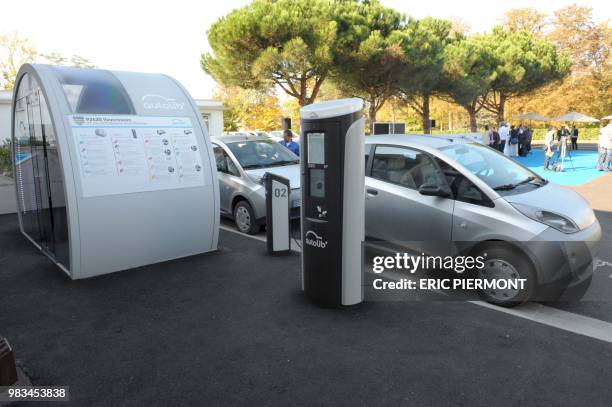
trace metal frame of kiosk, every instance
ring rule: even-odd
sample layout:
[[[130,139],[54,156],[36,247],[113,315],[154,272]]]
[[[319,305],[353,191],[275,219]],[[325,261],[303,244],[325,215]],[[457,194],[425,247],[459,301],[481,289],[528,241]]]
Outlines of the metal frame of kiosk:
[[[74,280],[211,251],[217,248],[219,221],[219,188],[210,139],[195,102],[177,81],[165,75],[137,73],[26,64],[18,72],[13,95],[12,132],[13,159],[20,230],[26,237]]]
[[[315,302],[327,305],[351,305],[363,301],[363,257],[365,189],[364,182],[364,130],[363,103],[361,99],[353,98],[307,105],[301,109],[302,240],[302,287],[307,297]]]

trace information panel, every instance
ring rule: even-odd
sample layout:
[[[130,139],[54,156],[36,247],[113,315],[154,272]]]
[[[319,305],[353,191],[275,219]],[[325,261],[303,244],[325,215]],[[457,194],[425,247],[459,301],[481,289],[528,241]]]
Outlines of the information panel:
[[[77,152],[83,196],[88,197],[200,186],[205,184],[200,148],[189,118],[169,117],[90,115],[69,115],[70,123]]]

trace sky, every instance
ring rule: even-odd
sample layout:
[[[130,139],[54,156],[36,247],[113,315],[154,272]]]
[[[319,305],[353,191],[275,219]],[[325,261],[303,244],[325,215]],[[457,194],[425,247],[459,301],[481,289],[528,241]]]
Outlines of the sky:
[[[40,53],[59,52],[68,56],[75,54],[88,58],[99,68],[142,72],[158,72],[170,75],[182,82],[194,98],[211,98],[216,85],[213,79],[202,71],[199,63],[201,54],[210,50],[206,37],[206,32],[214,21],[235,9],[247,4],[249,0],[194,1],[174,0],[166,2],[122,0],[106,0],[94,2],[86,0],[33,0],[26,2],[13,0],[2,5],[2,10],[5,17],[0,25],[0,33],[16,32],[31,39]],[[431,0],[424,1],[396,0],[382,0],[383,4],[413,17],[459,18],[469,26],[472,32],[484,32],[499,23],[505,12],[513,8],[534,7],[546,13],[573,3],[592,8],[597,22],[612,18],[612,2],[603,0]]]

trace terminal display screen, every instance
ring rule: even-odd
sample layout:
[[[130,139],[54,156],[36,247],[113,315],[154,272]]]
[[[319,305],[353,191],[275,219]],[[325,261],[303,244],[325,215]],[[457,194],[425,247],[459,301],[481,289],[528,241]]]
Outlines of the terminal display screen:
[[[324,143],[325,139],[325,133],[319,132],[317,133],[307,133],[307,142],[308,164],[325,164],[325,147]]]

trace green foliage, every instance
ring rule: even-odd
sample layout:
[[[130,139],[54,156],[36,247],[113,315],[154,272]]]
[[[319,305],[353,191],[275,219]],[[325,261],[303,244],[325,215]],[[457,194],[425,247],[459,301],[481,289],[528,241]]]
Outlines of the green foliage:
[[[451,22],[447,20],[442,20],[428,17],[421,20],[411,20],[404,31],[405,40],[403,40],[405,57],[404,76],[402,82],[402,93],[409,98],[414,95],[418,97],[424,94],[431,94],[440,90],[444,64],[444,48],[452,41],[451,32]]]
[[[322,0],[281,0],[275,1],[255,0],[249,5],[234,11],[213,24],[208,33],[208,39],[214,54],[203,54],[201,60],[201,65],[204,70],[225,86],[240,86],[244,88],[270,89],[274,85],[278,86],[291,96],[295,97],[301,105],[312,103],[315,99],[322,82],[329,73],[335,59],[336,41],[336,23],[331,17],[332,3]]]
[[[240,124],[240,116],[235,107],[228,105],[226,109],[224,110],[223,115],[223,131],[227,132],[232,131],[238,131]]]
[[[299,107],[319,99],[353,96],[363,97],[369,104],[369,115],[372,122],[378,113],[386,116],[385,106],[389,100],[400,110],[408,106],[406,120],[416,126],[415,112],[419,116],[425,133],[429,132],[430,116],[452,128],[468,125],[475,132],[478,120],[489,123],[504,120],[507,100],[516,100],[518,105],[525,106],[533,99],[552,93],[562,79],[567,86],[557,89],[561,94],[574,94],[572,98],[557,97],[558,102],[530,109],[552,115],[564,113],[574,104],[588,98],[601,115],[609,113],[609,56],[610,30],[591,22],[589,9],[572,6],[557,11],[553,20],[533,9],[519,9],[508,13],[503,27],[495,27],[491,33],[466,36],[457,24],[433,18],[412,20],[380,4],[379,0],[256,0],[217,21],[207,33],[212,53],[202,55],[201,67],[225,87],[239,87],[269,94],[279,88],[292,97],[290,113],[294,117]],[[226,128],[240,127],[253,120],[244,111],[256,111],[239,100],[228,99],[225,103],[231,107]],[[278,103],[269,101],[262,124],[273,122],[272,116],[278,109]],[[573,55],[573,69],[588,70],[588,82],[585,75],[568,77],[572,65],[567,55]],[[576,84],[587,90],[575,95]],[[464,109],[454,108],[448,103],[455,103]],[[555,45],[560,46],[567,54],[558,51]]]
[[[470,37],[460,38],[450,43],[444,50],[444,57],[443,76],[441,80],[441,85],[437,88],[443,91],[437,95],[444,99],[449,98],[464,108],[469,115],[471,131],[477,131],[477,122],[476,115],[483,107],[484,99],[489,91],[492,83],[496,76],[496,68],[489,37],[480,35],[475,35]]]
[[[450,21],[436,19],[427,17],[421,20],[410,21],[403,32],[405,38],[403,42],[404,58],[404,65],[402,71],[402,78],[400,82],[400,94],[403,100],[422,116],[423,130],[426,134],[430,132],[430,121],[429,114],[431,96],[438,92],[444,92],[443,70],[444,66],[444,49],[453,39],[451,32],[452,25]]]
[[[496,76],[496,68],[489,37],[479,35],[475,35],[455,41],[447,46],[444,51],[444,64],[443,71],[444,91],[457,103],[462,106],[472,106],[477,99],[487,94]]]
[[[505,104],[508,99],[530,93],[551,83],[562,79],[570,73],[571,67],[570,61],[567,55],[559,53],[553,43],[543,38],[538,37],[527,31],[514,31],[501,27],[495,27],[490,36],[490,41],[492,53],[496,66],[495,73],[495,78],[491,85],[491,90],[484,105],[486,109],[497,114],[499,121],[503,121]]]
[[[512,32],[497,26],[493,31],[491,40],[492,48],[496,64],[496,78],[493,82],[492,89],[508,96],[513,96],[532,91],[553,81],[562,79],[570,72],[570,62],[568,57],[558,53],[554,44],[547,40],[538,38],[526,31]]]
[[[355,2],[342,2],[337,5],[334,14],[339,28],[338,41],[338,48],[335,65],[333,69],[333,81],[343,94],[362,97],[370,103],[370,123],[375,120],[377,112],[387,100],[398,92],[400,80],[404,66],[403,42],[405,37],[401,31],[405,25],[405,18],[397,12],[391,9],[384,7],[377,1],[359,3]]]
[[[599,138],[600,130],[599,126],[591,127],[585,126],[587,127],[579,127],[579,134],[578,143],[585,142],[593,143],[597,143]],[[533,140],[538,141],[543,141],[545,136],[549,129],[544,127],[542,128],[537,128],[533,129]]]
[[[7,139],[0,147],[0,174],[3,174],[12,177],[12,165],[10,141]]]

